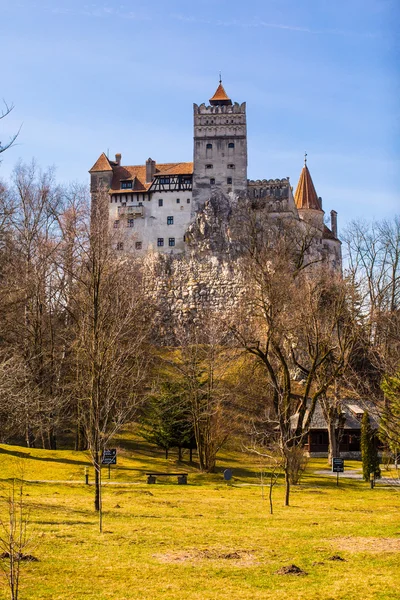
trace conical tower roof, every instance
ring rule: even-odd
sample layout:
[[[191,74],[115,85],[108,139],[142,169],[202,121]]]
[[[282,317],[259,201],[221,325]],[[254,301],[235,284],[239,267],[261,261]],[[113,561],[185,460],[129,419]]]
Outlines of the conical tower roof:
[[[226,92],[222,84],[222,81],[220,80],[218,87],[214,95],[210,100],[210,104],[213,105],[232,105],[232,101],[231,100],[226,93]]]
[[[306,162],[305,163],[301,173],[294,197],[297,209],[309,209],[322,211],[321,205],[318,197],[308,168]]]
[[[97,172],[112,171],[112,168],[108,159],[104,152],[103,152],[88,173]]]

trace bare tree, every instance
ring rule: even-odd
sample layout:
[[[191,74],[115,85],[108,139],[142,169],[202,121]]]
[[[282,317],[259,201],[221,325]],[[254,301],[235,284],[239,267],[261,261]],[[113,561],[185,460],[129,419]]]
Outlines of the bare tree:
[[[242,274],[247,293],[240,310],[231,320],[231,328],[241,346],[257,360],[265,369],[271,388],[273,410],[270,416],[284,461],[285,481],[286,485],[285,504],[289,504],[291,466],[297,459],[297,447],[303,445],[318,401],[328,390],[342,373],[349,356],[352,345],[352,315],[348,310],[346,289],[339,276],[327,269],[321,268],[307,258],[309,243],[294,243],[285,223],[272,224],[259,222],[251,215],[247,229],[245,219],[241,226],[246,234],[243,241],[244,254],[241,263]],[[301,379],[302,383],[293,380]]]
[[[58,402],[54,387],[54,376],[56,362],[56,327],[58,316],[56,312],[58,292],[55,285],[55,254],[59,240],[57,233],[57,213],[60,203],[60,196],[51,171],[42,174],[34,163],[28,165],[19,164],[15,170],[10,196],[6,244],[2,246],[8,261],[3,270],[3,284],[1,298],[1,308],[3,313],[1,358],[6,360],[12,355],[20,357],[23,362],[25,371],[25,415],[21,422],[25,427],[25,437],[28,445],[35,444],[38,438],[43,446],[54,447],[55,442],[52,424],[55,419],[55,408]]]
[[[81,402],[79,391],[76,387],[74,373],[76,367],[73,350],[74,338],[74,305],[73,301],[79,288],[79,283],[88,254],[90,241],[90,201],[87,187],[71,183],[64,192],[63,205],[62,210],[58,216],[58,224],[60,231],[60,243],[56,254],[57,270],[58,303],[60,316],[59,357],[56,376],[57,385],[66,402],[65,406],[66,414],[75,430],[75,450],[87,450],[87,441],[81,417]]]
[[[15,134],[10,137],[8,141],[3,144],[0,140],[0,154],[4,152],[12,146],[15,142],[19,134],[20,130],[20,127],[19,130]],[[10,105],[3,101],[4,107],[2,111],[0,113],[0,120],[1,120],[7,117],[11,112],[14,108],[13,104]]]
[[[382,436],[390,447],[393,434],[392,427],[396,427],[396,406],[392,383],[396,381],[400,366],[400,217],[396,215],[393,219],[379,222],[352,222],[345,233],[344,239],[347,250],[347,275],[353,282],[359,293],[362,318],[360,320],[364,333],[363,342],[358,345],[353,362],[353,369],[348,381],[361,400],[366,397],[373,401],[381,419],[381,430]]]
[[[107,205],[107,193],[98,194],[96,206],[92,207],[92,219],[89,239],[74,295],[70,299],[71,311],[74,321],[74,350],[77,393],[80,399],[81,420],[84,427],[90,453],[95,469],[95,510],[99,512],[99,524],[102,531],[101,470],[102,454],[107,445],[123,424],[132,419],[143,397],[143,391],[148,376],[149,354],[148,342],[151,325],[151,306],[143,292],[139,265],[130,258],[125,260],[118,257],[113,249],[113,241],[108,230]]]
[[[23,479],[13,479],[9,487],[6,491],[6,496],[5,500],[7,516],[0,519],[0,549],[2,553],[0,556],[0,566],[6,578],[11,600],[19,600],[19,596],[21,575],[21,566],[23,561],[28,561],[37,560],[31,555],[27,554],[27,550],[32,544],[32,538],[28,535],[29,519],[29,509],[24,498],[24,483]]]

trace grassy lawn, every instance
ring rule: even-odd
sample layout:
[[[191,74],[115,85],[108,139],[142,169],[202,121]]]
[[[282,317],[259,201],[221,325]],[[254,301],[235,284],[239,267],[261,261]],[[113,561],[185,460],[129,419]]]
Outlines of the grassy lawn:
[[[84,466],[89,464],[87,456],[79,452],[34,450],[13,446],[0,446],[2,497],[6,491],[8,479],[19,473],[23,465],[34,545],[30,550],[40,561],[23,566],[21,600],[55,600],[59,599],[118,600],[255,600],[263,598],[283,599],[338,600],[398,599],[400,595],[399,567],[400,563],[400,489],[378,487],[373,490],[361,481],[342,478],[337,488],[335,479],[313,473],[327,465],[325,459],[311,461],[300,485],[292,488],[291,507],[283,508],[283,485],[274,488],[274,515],[269,514],[268,500],[262,498],[256,461],[238,452],[227,451],[220,456],[218,474],[202,475],[186,463],[178,467],[173,456],[167,463],[161,454],[135,440],[125,441],[121,437],[117,468],[112,469],[111,485],[104,485],[104,534],[98,534],[96,515],[93,511],[93,487],[83,485]],[[160,481],[155,485],[147,486],[144,472],[149,469],[189,471],[188,486],[178,486],[175,479]],[[301,576],[276,574],[278,568],[295,563],[308,574]],[[233,468],[234,478],[231,485],[224,483],[221,471],[228,466]],[[340,555],[345,561],[328,560],[334,555]],[[5,588],[0,589],[0,597],[9,598]],[[360,463],[345,463],[350,468],[360,468]]]

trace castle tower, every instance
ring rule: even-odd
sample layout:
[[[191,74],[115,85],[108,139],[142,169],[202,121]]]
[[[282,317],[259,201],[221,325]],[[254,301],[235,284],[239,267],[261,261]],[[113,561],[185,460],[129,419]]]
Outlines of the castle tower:
[[[318,197],[307,165],[307,154],[305,154],[304,166],[301,173],[294,197],[296,206],[300,220],[312,226],[315,230],[316,235],[310,258],[318,264],[320,260],[324,264],[330,266],[335,272],[340,272],[342,267],[341,247],[341,243],[338,238],[337,219],[337,213],[333,209],[331,212],[331,228],[330,230],[324,222],[324,212],[322,209],[322,199]]]
[[[246,104],[233,103],[226,93],[221,80],[218,87],[208,106],[194,104],[194,150],[193,195],[192,209],[193,213],[208,200],[213,192],[219,190],[226,194],[232,193],[238,196],[247,194],[247,142],[246,119]]]
[[[301,173],[294,197],[299,216],[303,220],[311,224],[318,229],[322,230],[324,226],[324,212],[322,209],[322,200],[317,195],[307,164],[307,154],[305,154],[304,166]]]

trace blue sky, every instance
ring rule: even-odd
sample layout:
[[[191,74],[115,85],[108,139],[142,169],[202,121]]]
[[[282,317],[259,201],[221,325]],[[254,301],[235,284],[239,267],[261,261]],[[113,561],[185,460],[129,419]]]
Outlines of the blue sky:
[[[55,164],[59,181],[88,181],[87,172],[102,151],[121,152],[123,164],[142,164],[150,156],[158,162],[192,161],[192,104],[207,101],[216,89],[220,70],[225,88],[234,101],[247,101],[249,178],[279,178],[289,176],[295,187],[302,167],[304,150],[308,152],[308,163],[318,194],[322,196],[326,213],[333,207],[338,211],[340,225],[354,218],[384,218],[400,212],[400,168],[399,117],[400,109],[399,44],[400,6],[398,0],[261,0],[240,1],[138,0],[91,2],[72,0],[0,0],[0,32],[2,51],[0,96],[16,106],[9,117],[0,121],[0,138],[3,142],[23,123],[17,145],[1,156],[0,177],[7,180],[18,158],[28,162],[34,156],[42,167]]]

